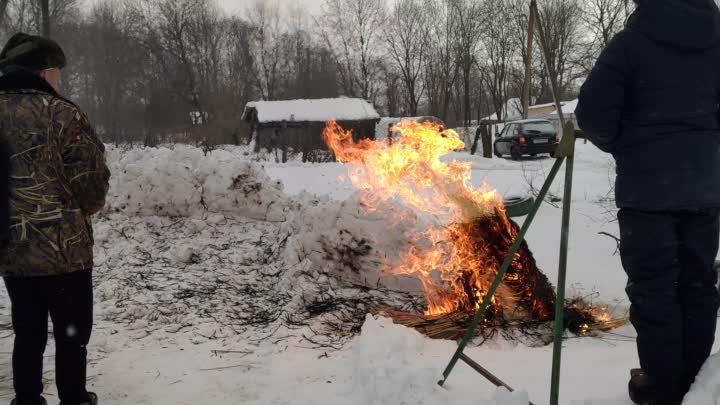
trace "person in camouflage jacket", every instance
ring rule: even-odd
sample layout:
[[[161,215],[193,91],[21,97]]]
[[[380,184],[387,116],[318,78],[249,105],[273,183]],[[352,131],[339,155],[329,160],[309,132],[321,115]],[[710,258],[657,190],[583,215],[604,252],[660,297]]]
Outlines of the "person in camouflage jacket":
[[[104,207],[110,173],[105,162],[104,147],[97,137],[85,114],[74,104],[59,94],[61,70],[65,64],[65,56],[58,44],[48,39],[19,33],[10,39],[0,55],[0,136],[9,151],[9,227],[5,241],[0,243],[0,274],[4,279],[12,305],[13,324],[16,336],[13,357],[15,405],[40,405],[46,403],[42,396],[42,359],[47,339],[48,313],[53,321],[56,344],[56,374],[59,397],[63,405],[97,404],[97,396],[86,391],[86,348],[91,334],[93,298],[92,288],[93,240],[91,216]]]

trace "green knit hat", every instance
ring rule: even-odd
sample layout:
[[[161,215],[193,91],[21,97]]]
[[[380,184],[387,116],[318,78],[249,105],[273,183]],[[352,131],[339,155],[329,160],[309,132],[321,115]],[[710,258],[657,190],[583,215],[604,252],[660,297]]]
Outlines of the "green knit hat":
[[[10,66],[15,66],[37,72],[45,69],[56,68],[63,69],[66,65],[66,57],[61,47],[54,41],[48,38],[21,33],[17,33],[8,41],[0,54],[0,69],[6,68]]]

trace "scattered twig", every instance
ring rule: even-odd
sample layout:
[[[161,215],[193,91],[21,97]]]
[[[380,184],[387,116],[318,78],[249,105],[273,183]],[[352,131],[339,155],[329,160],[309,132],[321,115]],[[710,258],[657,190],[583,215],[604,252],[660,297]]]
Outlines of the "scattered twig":
[[[616,241],[617,247],[616,245],[616,250],[614,251],[613,256],[617,255],[620,250],[621,246],[621,239],[607,232],[599,232],[600,235],[608,236],[609,237]]]
[[[211,352],[214,356],[218,356],[224,354],[241,354],[244,356],[254,353],[251,351],[246,351],[226,350],[212,350]]]
[[[236,365],[226,366],[212,368],[202,369],[198,370],[201,371],[213,371],[229,369],[236,368],[246,367],[249,369],[253,368],[253,366],[246,364],[240,364]]]

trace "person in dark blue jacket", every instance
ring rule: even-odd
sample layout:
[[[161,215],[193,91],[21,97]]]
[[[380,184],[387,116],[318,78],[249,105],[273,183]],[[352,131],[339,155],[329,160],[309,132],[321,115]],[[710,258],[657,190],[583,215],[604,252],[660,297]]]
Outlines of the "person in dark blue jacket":
[[[718,251],[720,227],[720,12],[713,0],[636,0],[637,8],[625,27],[602,53],[582,89],[577,114],[578,121],[587,138],[602,150],[615,156],[617,170],[615,193],[620,227],[622,264],[628,276],[627,293],[631,302],[630,316],[637,333],[637,347],[642,371],[635,373],[629,384],[631,398],[638,403],[661,404],[679,404],[711,351],[714,340],[718,307],[717,274],[712,268]]]

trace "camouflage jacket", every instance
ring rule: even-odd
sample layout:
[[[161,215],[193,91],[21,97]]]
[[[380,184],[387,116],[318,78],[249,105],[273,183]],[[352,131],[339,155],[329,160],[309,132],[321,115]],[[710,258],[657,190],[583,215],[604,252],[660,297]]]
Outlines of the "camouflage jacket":
[[[10,150],[10,216],[9,239],[0,246],[0,276],[23,277],[54,275],[89,269],[93,267],[93,242],[91,216],[103,207],[108,189],[109,171],[105,163],[104,146],[97,138],[87,118],[77,106],[58,95],[43,79],[26,72],[14,72],[0,77],[0,136],[4,137]]]

